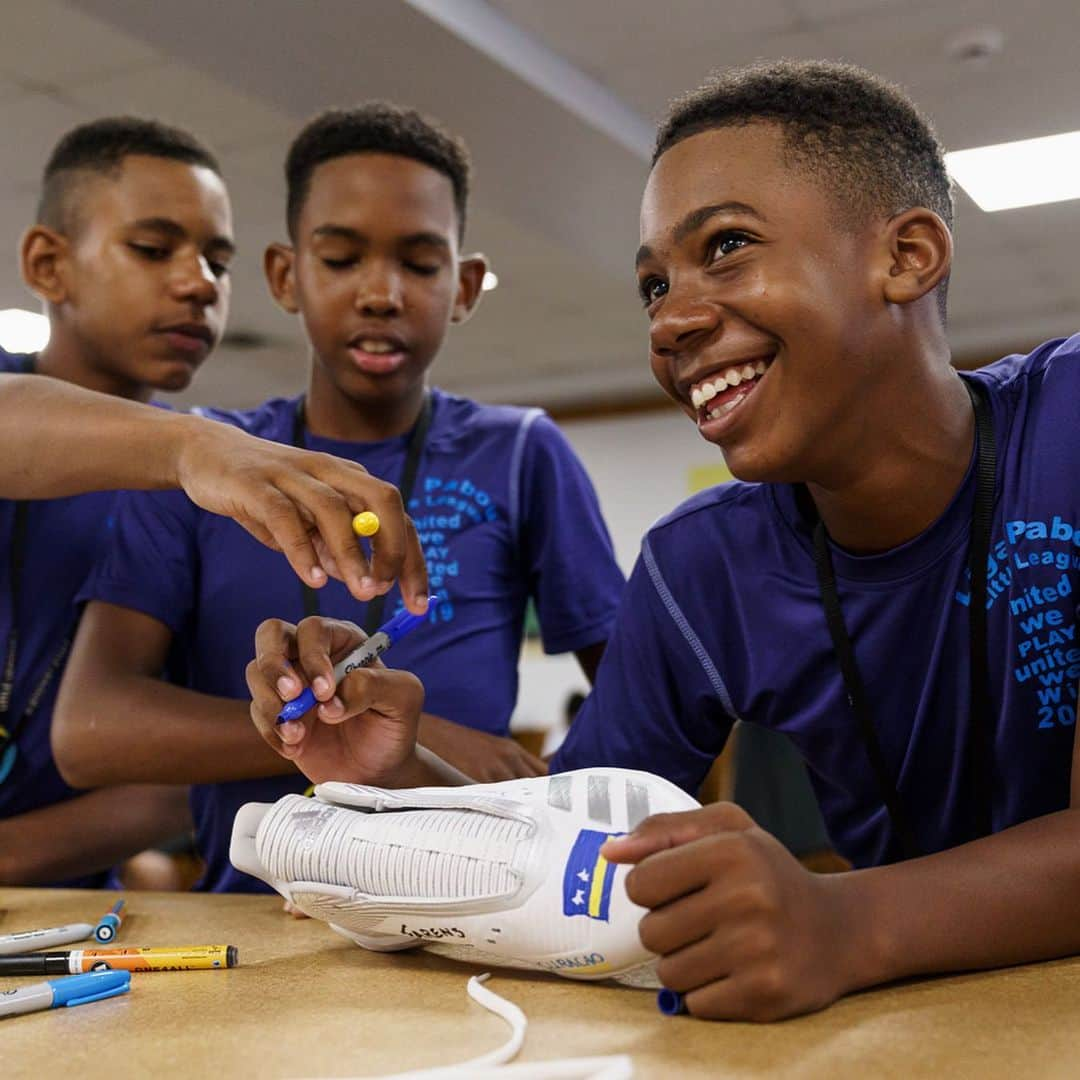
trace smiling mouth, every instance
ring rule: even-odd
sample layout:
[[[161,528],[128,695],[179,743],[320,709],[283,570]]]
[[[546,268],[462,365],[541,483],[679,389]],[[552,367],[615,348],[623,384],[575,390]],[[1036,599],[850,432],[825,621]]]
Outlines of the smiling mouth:
[[[730,365],[697,382],[690,388],[690,402],[697,411],[699,425],[726,417],[738,409],[755,389],[771,365],[772,357],[756,359]]]

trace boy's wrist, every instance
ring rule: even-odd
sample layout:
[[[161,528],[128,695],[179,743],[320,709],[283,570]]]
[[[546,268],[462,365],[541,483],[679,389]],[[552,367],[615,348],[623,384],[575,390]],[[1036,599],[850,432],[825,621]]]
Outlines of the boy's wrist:
[[[835,890],[848,930],[845,934],[845,945],[839,964],[844,985],[843,994],[887,982],[899,976],[894,961],[895,953],[894,938],[895,924],[888,904],[883,902],[884,893],[879,886],[880,869],[866,869],[831,875],[826,878],[829,886]]]

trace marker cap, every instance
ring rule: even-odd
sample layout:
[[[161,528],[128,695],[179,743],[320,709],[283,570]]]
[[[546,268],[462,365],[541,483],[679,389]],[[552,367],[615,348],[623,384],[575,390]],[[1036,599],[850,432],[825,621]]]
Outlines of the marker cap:
[[[380,632],[385,633],[391,645],[396,644],[399,639],[420,623],[426,621],[428,617],[428,613],[417,615],[410,612],[406,609],[402,610],[380,628]],[[436,601],[437,597],[429,597],[429,608]]]
[[[127,992],[130,988],[131,973],[127,971],[108,970],[72,975],[61,979],[47,980],[54,993],[53,1008],[70,1007],[105,999]]]

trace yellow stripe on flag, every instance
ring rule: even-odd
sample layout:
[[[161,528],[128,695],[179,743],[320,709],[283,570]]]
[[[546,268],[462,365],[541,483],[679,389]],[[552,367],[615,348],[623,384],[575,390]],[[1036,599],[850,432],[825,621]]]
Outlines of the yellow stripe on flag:
[[[599,918],[601,913],[601,905],[605,878],[609,864],[603,856],[598,855],[593,871],[588,907],[588,914],[595,918]]]

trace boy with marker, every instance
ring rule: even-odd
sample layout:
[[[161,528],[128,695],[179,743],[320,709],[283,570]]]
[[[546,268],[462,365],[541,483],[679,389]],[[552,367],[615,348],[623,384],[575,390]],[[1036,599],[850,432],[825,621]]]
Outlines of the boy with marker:
[[[591,485],[561,432],[538,410],[485,406],[427,387],[427,374],[451,324],[466,320],[478,300],[485,264],[481,257],[461,255],[468,184],[468,156],[460,143],[411,110],[378,103],[318,116],[295,139],[287,163],[289,244],[272,244],[266,255],[267,280],[280,306],[301,317],[313,349],[308,393],[297,399],[270,401],[252,412],[211,414],[273,440],[330,451],[399,484],[424,546],[435,601],[428,621],[395,646],[392,663],[423,674],[429,688],[420,739],[446,759],[487,779],[540,774],[546,767],[508,738],[526,601],[535,598],[548,651],[574,651],[590,676],[603,648],[623,584]],[[304,790],[309,782],[251,731],[243,673],[255,628],[269,616],[300,618],[317,610],[350,616],[374,629],[396,613],[396,592],[380,612],[356,603],[333,585],[316,599],[283,572],[283,564],[228,525],[210,520],[181,495],[127,497],[117,516],[114,543],[83,596],[90,600],[58,710],[53,741],[63,773],[76,783],[154,781],[192,784],[199,847],[209,866],[203,887],[217,890],[265,888],[229,866],[227,852],[234,812],[245,802]],[[185,660],[182,686],[157,678],[170,653]]]
[[[726,72],[675,106],[661,130],[642,205],[638,276],[656,378],[724,456],[739,480],[695,496],[648,532],[593,690],[551,766],[553,771],[602,764],[648,769],[694,791],[737,718],[785,731],[808,761],[832,841],[859,869],[847,874],[814,876],[732,803],[652,819],[602,850],[609,862],[635,865],[625,878],[629,897],[650,910],[639,925],[642,943],[660,955],[659,976],[700,1017],[766,1020],[818,1009],[853,990],[917,974],[985,968],[1067,955],[1080,950],[1074,900],[1080,893],[1080,764],[1074,736],[1080,652],[1075,646],[1080,578],[1080,448],[1076,423],[1080,386],[1080,337],[1059,340],[961,377],[951,366],[943,322],[951,253],[951,187],[933,130],[901,92],[860,70],[838,64],[781,62]],[[355,672],[336,691],[336,709],[278,728],[284,677],[324,677],[332,658],[356,639],[351,629],[310,620],[294,632],[270,623],[260,629],[250,676],[254,719],[266,739],[313,777],[402,787],[438,781],[438,770],[408,752],[415,724],[408,682]]]
[[[187,133],[149,121],[126,118],[97,121],[72,130],[59,142],[46,168],[37,218],[20,247],[24,279],[46,304],[51,326],[50,342],[37,356],[0,354],[0,372],[0,387],[0,534],[5,551],[0,574],[0,884],[94,884],[114,862],[187,827],[184,791],[146,784],[78,794],[59,777],[50,751],[49,726],[59,678],[76,622],[73,600],[103,541],[118,487],[183,487],[205,509],[234,516],[257,537],[288,550],[293,567],[315,586],[327,579],[308,533],[315,533],[327,567],[335,569],[334,555],[357,589],[365,566],[347,555],[348,509],[326,498],[332,488],[358,499],[367,492],[384,501],[391,530],[401,542],[405,526],[393,518],[391,492],[355,468],[268,446],[210,422],[140,405],[157,389],[182,389],[220,336],[228,300],[227,266],[233,250],[230,208],[213,155]],[[422,568],[414,564],[414,582],[422,589]],[[381,568],[395,577],[400,559]]]

